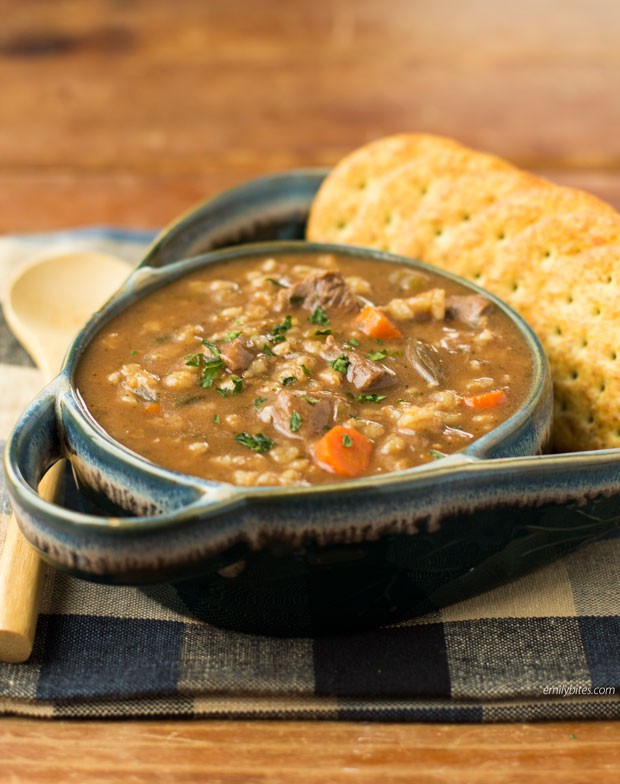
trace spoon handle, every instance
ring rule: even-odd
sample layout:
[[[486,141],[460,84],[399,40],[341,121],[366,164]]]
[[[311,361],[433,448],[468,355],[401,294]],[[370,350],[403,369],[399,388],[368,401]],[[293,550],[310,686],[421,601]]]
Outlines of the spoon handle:
[[[8,524],[5,541],[0,557],[0,662],[20,663],[28,659],[32,651],[40,601],[45,565],[36,551],[27,541],[19,529],[15,516],[11,514]],[[55,502],[59,493],[64,464],[63,460],[53,466],[41,480],[38,491],[44,499]]]

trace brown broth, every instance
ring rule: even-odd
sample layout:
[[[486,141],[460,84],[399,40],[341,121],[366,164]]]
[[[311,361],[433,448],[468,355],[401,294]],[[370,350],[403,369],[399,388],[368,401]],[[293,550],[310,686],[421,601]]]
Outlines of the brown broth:
[[[77,386],[91,414],[113,438],[153,462],[184,473],[240,485],[303,485],[403,470],[464,448],[512,415],[520,407],[532,384],[532,360],[522,335],[502,311],[492,305],[466,319],[455,303],[482,304],[457,283],[401,265],[344,256],[300,256],[255,257],[207,266],[145,296],[108,323],[87,347],[77,369]],[[361,328],[360,313],[369,304],[377,307],[401,336],[378,339]],[[335,466],[321,460],[317,443],[335,426],[342,442],[333,453]],[[369,455],[366,463],[348,460],[358,449],[358,437]]]

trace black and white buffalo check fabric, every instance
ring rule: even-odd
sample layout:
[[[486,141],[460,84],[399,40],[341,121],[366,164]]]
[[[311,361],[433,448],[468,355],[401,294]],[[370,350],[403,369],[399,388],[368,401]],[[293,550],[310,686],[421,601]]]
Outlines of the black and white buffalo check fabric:
[[[165,585],[148,596],[138,588],[91,584],[48,570],[34,651],[29,661],[20,665],[0,664],[0,713],[47,717],[208,717],[473,722],[620,718],[620,536],[616,533],[525,578],[475,598],[409,622],[365,633],[309,639],[275,639],[225,631],[188,618],[173,602]],[[84,249],[105,250],[137,263],[151,237],[146,233],[94,229],[0,240],[0,286],[19,265],[39,255]],[[41,385],[39,374],[0,318],[0,447],[4,444],[15,418]],[[0,475],[0,545],[10,508]]]

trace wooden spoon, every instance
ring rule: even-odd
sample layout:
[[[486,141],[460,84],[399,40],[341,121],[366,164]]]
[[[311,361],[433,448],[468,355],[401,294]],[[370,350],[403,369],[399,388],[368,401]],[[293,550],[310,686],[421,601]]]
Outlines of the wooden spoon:
[[[64,355],[74,336],[93,312],[99,308],[128,276],[130,269],[127,263],[114,256],[97,252],[75,252],[40,259],[20,270],[7,285],[2,302],[6,319],[12,330],[40,369],[46,383],[59,372]],[[38,613],[44,566],[37,553],[20,532],[15,517],[11,514],[0,559],[0,662],[24,662],[31,654]],[[53,466],[41,480],[38,490],[43,498],[56,501],[64,460]]]

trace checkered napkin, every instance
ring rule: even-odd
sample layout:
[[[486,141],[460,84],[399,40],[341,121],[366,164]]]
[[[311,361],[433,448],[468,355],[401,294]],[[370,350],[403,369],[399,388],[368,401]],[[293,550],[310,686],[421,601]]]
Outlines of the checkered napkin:
[[[48,570],[34,650],[29,662],[20,665],[0,664],[0,713],[52,717],[135,717],[156,716],[469,722],[550,719],[608,719],[620,717],[620,537],[616,533],[525,578],[433,614],[376,631],[310,639],[279,639],[247,635],[215,628],[186,616],[165,584],[147,595],[138,588],[92,584]],[[116,253],[132,263],[140,259],[150,235],[104,230],[83,231],[0,239],[0,286],[14,268],[35,256],[69,250],[92,249]],[[0,447],[22,408],[41,386],[39,374],[0,318]],[[0,544],[10,509],[3,480],[0,474]]]

